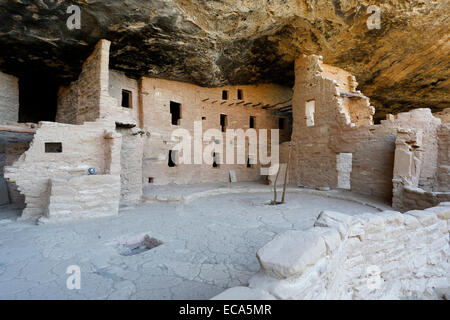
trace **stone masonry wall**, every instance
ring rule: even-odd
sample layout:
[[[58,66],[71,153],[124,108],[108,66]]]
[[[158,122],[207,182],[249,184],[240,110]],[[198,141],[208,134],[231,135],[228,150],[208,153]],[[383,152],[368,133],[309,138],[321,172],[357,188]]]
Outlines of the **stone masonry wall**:
[[[110,95],[109,47],[111,42],[102,39],[96,46],[94,51],[84,64],[79,78],[68,87],[60,89],[57,120],[65,123],[40,122],[30,148],[13,164],[5,168],[5,177],[16,184],[19,190],[25,197],[26,207],[22,214],[22,218],[36,218],[44,216],[48,218],[66,218],[70,216],[83,216],[117,214],[121,188],[120,181],[121,168],[120,161],[122,139],[121,135],[116,133],[116,126],[132,127],[137,125],[132,110],[126,110],[118,105],[118,100]],[[88,176],[88,168],[96,169],[96,177]],[[99,192],[103,195],[94,200],[92,195]]]
[[[83,125],[75,125],[45,122],[40,123],[30,147],[14,164],[5,168],[5,177],[16,184],[20,192],[25,195],[25,200],[27,205],[22,214],[23,218],[42,216],[46,213],[50,194],[50,179],[61,178],[66,178],[88,174],[88,168],[95,168],[98,174],[107,174],[107,151],[105,139],[105,130],[116,130],[113,122],[104,120],[96,122],[87,122]],[[45,151],[45,143],[61,143],[62,149],[61,153],[49,153]]]
[[[121,184],[119,175],[82,175],[65,178],[52,178],[49,184],[50,191],[50,196],[48,208],[45,218],[41,218],[40,221],[70,219],[81,217],[96,217],[114,215],[118,213]]]
[[[139,202],[141,200],[143,188],[143,180],[142,165],[144,141],[145,137],[144,132],[137,129],[128,129],[120,128],[116,130],[122,137],[122,142],[120,156],[121,170],[120,174],[121,180],[121,204],[131,204]]]
[[[84,63],[82,67],[82,71],[76,81],[71,83],[69,87],[64,87],[60,88],[58,96],[58,106],[56,120],[58,122],[74,124],[82,124],[86,121],[94,121],[100,117],[101,71],[104,61],[105,50],[109,43],[105,41],[100,41],[96,46],[93,52]]]
[[[440,146],[438,155],[437,176],[431,189],[435,191],[427,191],[422,189],[420,183],[423,173],[423,168],[427,163],[425,157],[424,148],[428,146],[424,142],[424,138],[423,130],[398,129],[395,153],[393,187],[393,198],[392,205],[396,210],[405,211],[413,209],[424,209],[438,204],[441,202],[450,201],[450,189],[444,186],[440,192],[440,181],[447,181],[448,177],[445,165],[439,165],[441,160],[445,164],[447,151],[445,147],[447,136],[442,142],[440,139]],[[427,179],[428,182],[433,179]],[[446,128],[444,125],[441,129]]]
[[[119,107],[117,98],[110,95],[110,81],[109,56],[110,42],[106,40],[100,40],[93,52],[82,66],[82,71],[77,80],[72,83],[67,87],[61,87],[58,96],[58,106],[56,120],[58,122],[74,124],[82,124],[87,121],[94,121],[98,119],[112,119],[121,123],[132,124],[136,125],[135,116],[132,110]],[[113,73],[113,84],[116,79]]]
[[[442,125],[438,133],[438,147],[439,145],[438,160],[437,173],[438,177],[436,185],[435,191],[450,191],[450,121]]]
[[[214,299],[245,299],[252,297],[256,299],[407,299],[433,299],[437,298],[435,289],[448,289],[450,285],[448,276],[450,269],[449,258],[450,202],[425,210],[415,210],[402,214],[398,212],[388,211],[350,216],[338,212],[325,211],[320,214],[313,228],[305,231],[290,230],[280,234],[256,253],[261,266],[261,271],[249,280],[249,287],[245,290],[241,287],[231,288]]]
[[[202,132],[212,128],[220,130],[220,115],[224,113],[227,117],[227,129],[249,129],[250,116],[255,117],[255,129],[278,129],[278,117],[270,111],[262,108],[266,106],[272,106],[291,100],[292,89],[274,85],[246,86],[233,86],[217,88],[205,88],[185,83],[158,79],[142,78],[143,128],[148,134],[144,145],[143,178],[146,184],[167,184],[171,183],[184,184],[211,182],[230,182],[229,170],[235,170],[238,181],[254,181],[260,179],[260,164],[254,164],[250,169],[245,165],[249,156],[247,147],[244,163],[231,165],[221,164],[217,167],[213,168],[211,164],[193,164],[185,165],[181,163],[174,167],[168,167],[168,158],[169,152],[177,142],[171,141],[170,136],[173,131],[179,128],[187,129],[193,137],[194,129],[194,121],[202,122]],[[181,103],[181,117],[179,125],[171,125],[170,101]],[[280,134],[280,142],[288,140],[290,130],[288,120]],[[243,95],[242,100],[237,99],[237,89],[242,89]],[[228,90],[228,100],[222,99],[222,90]],[[203,141],[203,147],[207,146],[212,141]],[[225,160],[227,154],[223,153],[220,157]],[[192,158],[194,153],[192,149]]]
[[[290,171],[291,183],[313,187],[325,186],[334,188],[338,186],[338,174],[336,158],[339,153],[352,153],[352,166],[350,178],[350,184],[353,191],[390,201],[392,197],[392,186],[395,143],[398,128],[411,128],[415,130],[422,130],[424,143],[423,150],[424,161],[421,169],[419,185],[426,190],[431,190],[436,183],[437,173],[438,142],[437,135],[442,121],[432,116],[430,109],[416,109],[406,113],[400,113],[394,118],[382,121],[380,125],[373,125],[372,118],[374,111],[369,102],[356,88],[357,82],[346,71],[324,65],[319,56],[303,56],[297,59],[295,65],[296,78],[293,96],[293,131],[292,135],[293,151],[293,165]],[[307,121],[307,104],[314,100],[315,108],[313,125]],[[359,96],[350,98],[343,97],[344,92]],[[353,104],[349,110],[348,100]]]
[[[0,124],[4,124],[8,122],[18,122],[19,106],[19,88],[18,79],[14,76],[10,75],[0,72]]]
[[[24,197],[17,189],[16,185],[4,179],[3,173],[5,165],[6,166],[12,165],[29,147],[30,143],[33,138],[33,134],[31,133],[3,132],[0,138],[0,204],[12,204],[18,208],[22,208],[25,206]]]

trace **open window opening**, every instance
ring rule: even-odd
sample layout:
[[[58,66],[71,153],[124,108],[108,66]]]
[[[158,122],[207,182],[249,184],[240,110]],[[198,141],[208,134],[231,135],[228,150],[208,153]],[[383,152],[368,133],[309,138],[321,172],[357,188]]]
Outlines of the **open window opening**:
[[[122,92],[122,97],[121,106],[125,108],[132,108],[132,92],[128,90],[123,89]]]
[[[168,162],[168,166],[171,167],[176,167],[177,165],[178,156],[178,152],[175,150],[169,150]]]
[[[254,116],[250,116],[249,121],[249,128],[255,128],[255,122],[256,118]]]
[[[213,154],[213,162],[212,167],[214,168],[218,168],[220,167],[219,160],[219,154],[215,152]]]
[[[148,182],[149,184],[153,184],[154,182],[154,178],[152,177],[148,177]]]
[[[62,143],[60,142],[49,142],[45,143],[45,153],[62,153],[63,149],[62,148]]]
[[[239,100],[243,100],[243,93],[242,89],[238,89],[237,92],[237,99]]]
[[[278,129],[283,130],[285,129],[285,120],[287,119],[283,118],[279,118],[278,121]]]
[[[315,117],[314,119],[315,111],[315,100],[311,100],[306,102],[305,112],[306,122],[306,126],[314,126],[315,124]]]
[[[224,132],[226,131],[228,121],[227,119],[227,115],[223,114],[221,114],[220,117],[220,121],[221,131]]]
[[[222,100],[228,100],[228,91],[227,90],[223,90],[222,93]]]
[[[54,79],[46,77],[44,74],[40,73],[35,76],[20,78],[19,81],[19,122],[24,123],[28,122],[37,123],[40,121],[49,121],[54,122],[56,118],[58,90],[60,84]]]
[[[252,168],[253,166],[252,162],[251,164],[251,160],[250,155],[247,160],[246,168],[247,167],[248,168]]]
[[[181,113],[181,104],[176,102],[170,101],[170,106],[171,120],[171,124],[174,125],[180,125]]]

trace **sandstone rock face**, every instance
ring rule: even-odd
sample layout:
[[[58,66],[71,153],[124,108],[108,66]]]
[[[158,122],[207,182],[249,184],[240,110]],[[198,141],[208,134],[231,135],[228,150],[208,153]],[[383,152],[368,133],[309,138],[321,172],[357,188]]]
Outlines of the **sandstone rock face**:
[[[81,8],[81,30],[69,30],[66,26],[68,4],[63,0],[17,1],[1,0],[0,5],[0,67],[3,71],[20,77],[33,72],[44,72],[61,80],[74,80],[81,70],[81,65],[100,38],[112,40],[111,67],[124,71],[136,78],[143,75],[191,82],[207,86],[269,82],[292,85],[294,76],[293,63],[295,56],[302,53],[323,55],[325,63],[343,68],[357,76],[360,82],[360,87],[378,109],[380,118],[390,112],[394,113],[416,107],[429,107],[437,111],[449,106],[449,24],[445,21],[449,8],[448,1],[417,0],[409,1],[303,0],[248,0],[234,1],[177,0],[71,1]],[[366,22],[370,15],[366,9],[375,3],[381,9],[381,28],[368,30]]]

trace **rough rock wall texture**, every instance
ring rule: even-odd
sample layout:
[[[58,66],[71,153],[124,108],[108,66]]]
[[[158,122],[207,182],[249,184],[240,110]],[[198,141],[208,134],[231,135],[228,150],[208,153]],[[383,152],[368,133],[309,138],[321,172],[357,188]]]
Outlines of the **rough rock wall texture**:
[[[19,88],[18,79],[14,76],[10,75],[0,72],[0,124],[4,124],[8,122],[17,122],[19,113]]]
[[[158,79],[142,78],[143,129],[149,132],[149,137],[145,138],[143,169],[144,182],[153,177],[152,184],[166,184],[170,183],[183,184],[210,182],[225,182],[230,181],[229,170],[235,170],[238,181],[254,181],[260,178],[260,163],[255,164],[250,168],[246,167],[247,159],[254,154],[246,148],[245,157],[241,164],[227,164],[223,163],[214,168],[209,163],[184,165],[180,162],[176,167],[168,167],[168,160],[169,150],[173,149],[177,141],[171,141],[171,133],[177,129],[186,129],[194,138],[194,122],[200,122],[202,127],[201,133],[205,133],[209,129],[221,130],[220,121],[221,113],[227,116],[226,129],[249,129],[250,123],[250,116],[254,117],[254,123],[255,129],[277,129],[279,117],[262,107],[286,103],[290,101],[292,93],[291,88],[274,85],[244,86],[228,86],[217,88],[207,88],[185,83]],[[181,104],[181,118],[178,125],[172,125],[171,120],[170,105],[171,101]],[[290,127],[287,120],[285,128],[280,131],[280,142],[290,139]],[[225,141],[225,135],[220,132],[216,140],[224,139],[222,146],[226,146]],[[222,90],[228,91],[228,100],[222,99]],[[202,143],[204,148],[210,144],[212,140],[205,139]],[[237,93],[238,89],[242,90],[242,100],[238,100]],[[227,155],[226,150],[222,152],[219,158],[225,160]],[[191,163],[194,163],[194,150],[192,148]]]
[[[423,164],[420,174],[419,186],[425,189],[431,189],[436,181],[438,149],[437,134],[441,124],[440,120],[434,117],[429,109],[416,109],[407,113],[401,113],[391,120],[383,120],[380,125],[372,125],[372,116],[374,111],[368,100],[356,90],[356,81],[346,72],[324,66],[320,57],[303,55],[296,60],[296,82],[293,95],[293,131],[292,135],[293,151],[292,160],[295,164],[290,171],[291,178],[293,183],[315,187],[323,186],[338,187],[338,174],[336,156],[340,153],[352,153],[352,164],[350,183],[352,190],[390,201],[392,197],[392,185],[395,143],[398,128],[410,128],[423,131]],[[306,111],[308,102],[315,100],[314,125],[308,126]],[[362,97],[353,97],[352,108],[348,108],[348,97],[344,96],[345,89]],[[351,122],[356,119],[357,123]]]
[[[215,85],[272,82],[291,85],[294,79],[292,67],[295,57],[301,53],[323,55],[327,63],[347,69],[358,77],[364,92],[374,101],[380,115],[405,111],[418,106],[438,109],[449,107],[449,47],[448,22],[449,2],[442,0],[425,1],[421,0],[401,1],[345,0],[241,0],[163,0],[43,1],[22,0],[18,1],[3,1],[0,5],[0,48],[0,68],[9,74],[46,73],[64,79],[73,79],[79,74],[81,65],[99,39],[106,38],[113,42],[111,61],[112,68],[126,71],[137,79],[144,75],[211,86]],[[80,5],[81,13],[81,29],[73,31],[66,27],[67,7],[72,4]],[[370,5],[377,5],[381,12],[380,29],[369,29],[366,24],[371,14],[366,11]]]
[[[442,122],[443,123],[450,122],[450,108],[447,108],[441,111],[442,112],[437,112],[433,114],[436,117],[440,118]]]
[[[315,222],[314,228],[304,231],[291,230],[280,234],[258,251],[257,256],[261,266],[260,272],[250,279],[248,292],[237,298],[244,299],[251,293],[253,297],[284,299],[399,299],[412,298],[421,299],[438,298],[434,289],[447,289],[450,285],[448,276],[450,269],[449,259],[450,203],[447,202],[435,207],[424,210],[414,210],[403,214],[393,211],[384,211],[376,214],[368,213],[352,216],[337,212],[323,211]],[[228,289],[227,298],[233,298],[233,292],[239,293],[243,290]]]

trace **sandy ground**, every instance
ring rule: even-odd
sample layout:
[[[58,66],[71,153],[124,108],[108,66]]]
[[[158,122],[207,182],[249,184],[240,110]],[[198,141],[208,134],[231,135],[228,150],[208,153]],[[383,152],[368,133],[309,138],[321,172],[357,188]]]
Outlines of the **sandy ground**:
[[[5,209],[0,211],[0,299],[208,299],[233,286],[246,285],[248,280],[259,268],[255,252],[279,233],[289,229],[306,229],[311,227],[321,210],[330,210],[353,214],[378,211],[377,209],[350,201],[302,193],[288,194],[288,204],[276,206],[265,205],[271,199],[271,192],[255,194],[227,194],[203,198],[187,203],[150,203],[134,208],[122,209],[118,216],[41,225],[15,220],[19,212]],[[146,234],[160,240],[163,244],[153,249],[133,255],[123,256],[116,244],[141,238]],[[81,271],[81,290],[69,290],[65,283],[69,276],[66,272],[69,265],[78,265]]]

